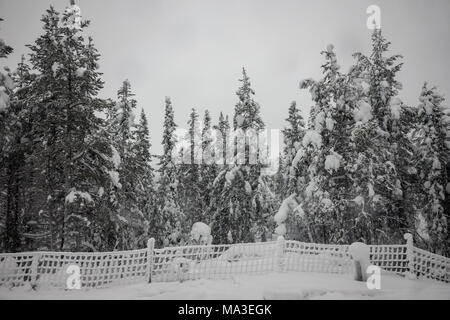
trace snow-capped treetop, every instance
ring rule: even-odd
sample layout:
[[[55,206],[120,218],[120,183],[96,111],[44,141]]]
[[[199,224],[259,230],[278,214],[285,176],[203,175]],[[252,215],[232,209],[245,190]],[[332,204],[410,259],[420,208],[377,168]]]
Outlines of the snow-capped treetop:
[[[64,21],[65,26],[70,29],[81,30],[82,28],[82,18],[81,11],[80,7],[76,5],[74,0],[71,0],[71,4],[65,9],[63,22]]]

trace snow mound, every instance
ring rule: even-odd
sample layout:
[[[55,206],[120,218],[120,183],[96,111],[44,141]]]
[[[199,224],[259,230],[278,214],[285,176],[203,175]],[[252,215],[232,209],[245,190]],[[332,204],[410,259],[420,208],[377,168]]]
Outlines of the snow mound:
[[[211,244],[212,240],[211,232],[211,228],[206,224],[202,222],[197,222],[193,224],[192,229],[190,235],[192,240],[199,244]]]
[[[355,242],[350,245],[348,253],[352,258],[354,262],[354,279],[358,281],[367,281],[367,271],[369,266],[371,265],[370,260],[370,250],[369,246],[361,242]]]
[[[364,260],[369,259],[370,253],[369,247],[367,244],[360,242],[354,242],[349,246],[349,250],[348,252],[354,260]]]

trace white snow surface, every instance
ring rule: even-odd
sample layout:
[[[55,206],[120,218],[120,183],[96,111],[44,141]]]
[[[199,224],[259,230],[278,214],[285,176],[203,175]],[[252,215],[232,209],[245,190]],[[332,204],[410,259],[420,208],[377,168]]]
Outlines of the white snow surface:
[[[380,290],[368,290],[365,282],[354,281],[351,275],[328,274],[304,272],[286,272],[284,273],[271,273],[259,275],[240,275],[224,280],[200,280],[180,282],[150,283],[144,283],[100,289],[67,290],[54,288],[42,288],[36,291],[26,287],[8,288],[0,287],[0,299],[23,299],[27,300],[40,299],[48,300],[55,299],[70,300],[75,299],[88,300],[92,299],[107,300],[127,299],[146,300],[175,300],[179,299],[196,300],[249,300],[276,299],[297,300],[309,299],[314,300],[347,300],[351,299],[362,300],[393,299],[433,299],[450,300],[450,285],[426,279],[412,280],[389,274],[382,274]],[[182,261],[177,261],[182,266]]]

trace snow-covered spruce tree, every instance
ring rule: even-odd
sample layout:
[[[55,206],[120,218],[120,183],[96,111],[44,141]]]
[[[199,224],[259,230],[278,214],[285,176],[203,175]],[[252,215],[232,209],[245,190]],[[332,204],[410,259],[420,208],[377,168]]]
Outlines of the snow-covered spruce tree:
[[[0,39],[0,58],[6,58],[7,56],[13,52],[13,48],[6,44],[3,39]],[[0,22],[3,21],[5,21],[1,18],[0,17]]]
[[[260,115],[260,106],[253,99],[254,92],[250,84],[249,78],[243,68],[243,78],[240,80],[242,84],[237,93],[239,100],[235,107],[235,114],[233,120],[235,134],[241,132],[240,137],[235,136],[234,145],[234,160],[220,172],[214,182],[211,202],[214,209],[212,226],[215,243],[228,243],[251,242],[257,239],[265,240],[267,232],[267,225],[268,215],[271,214],[272,206],[265,178],[261,172],[263,166],[260,161],[263,155],[259,154],[257,135],[265,127]],[[243,139],[246,134],[247,138]]]
[[[45,194],[46,203],[40,209],[40,232],[46,235],[47,241],[42,247],[52,250],[93,250],[102,248],[105,235],[105,217],[99,215],[97,206],[101,202],[102,192],[109,184],[116,182],[117,173],[111,160],[111,150],[108,137],[103,128],[103,120],[97,116],[95,112],[103,112],[108,104],[95,97],[102,86],[97,63],[99,56],[90,37],[86,42],[81,34],[89,21],[82,21],[79,7],[72,5],[61,15],[51,7],[42,18],[44,33],[29,47],[31,51],[30,60],[32,68],[39,73],[30,89],[27,97],[33,104],[33,136],[34,148],[32,157],[36,160],[36,169],[40,174],[40,188]]]
[[[349,142],[351,127],[353,123],[354,96],[351,87],[351,78],[346,75],[340,73],[333,46],[329,45],[322,53],[325,57],[326,61],[322,67],[324,76],[320,81],[306,80],[301,82],[301,88],[309,88],[315,105],[311,108],[308,130],[303,137],[302,144],[298,149],[291,166],[304,173],[305,177],[300,174],[297,182],[298,190],[294,197],[299,206],[292,210],[291,216],[297,219],[297,225],[303,225],[301,238],[305,238],[311,241],[328,243],[347,242],[346,230],[350,227],[345,225],[349,220],[347,208],[351,205],[348,200],[348,193],[352,186],[352,182],[348,173],[347,163],[351,160],[352,150]],[[279,225],[281,221],[277,221]]]
[[[218,165],[218,167],[223,169],[227,164],[227,149],[230,148],[229,140],[230,130],[230,125],[228,115],[224,116],[222,112],[220,112],[218,123],[213,128],[217,133],[215,137],[216,139],[215,146],[216,162]]]
[[[283,149],[281,171],[283,179],[282,194],[283,199],[295,192],[296,190],[298,180],[304,175],[298,170],[302,168],[291,167],[293,160],[301,146],[303,138],[305,134],[305,124],[295,101],[290,104],[288,118],[286,119],[287,125],[283,130],[284,150]]]
[[[412,137],[417,153],[416,157],[420,191],[418,195],[419,209],[416,216],[416,229],[419,242],[435,253],[449,256],[450,240],[449,228],[450,210],[448,203],[448,198],[450,194],[450,185],[448,169],[449,157],[448,131],[449,117],[448,107],[443,107],[444,98],[436,92],[436,88],[429,88],[425,82],[419,98],[420,103],[418,107],[418,126],[413,130]]]
[[[139,247],[145,246],[147,240],[152,236],[151,232],[154,228],[153,224],[154,220],[153,217],[157,215],[156,208],[156,200],[154,180],[154,170],[152,166],[152,162],[153,156],[150,152],[151,145],[147,118],[143,109],[142,109],[139,121],[134,132],[135,138],[135,142],[133,146],[136,164],[135,166],[139,178],[136,184],[136,195],[138,210],[143,216],[143,225],[138,229],[142,228],[142,232],[137,240],[137,243]]]
[[[8,252],[14,252],[20,249],[21,243],[21,230],[19,230],[21,225],[20,190],[20,173],[23,168],[23,151],[20,147],[20,112],[21,106],[10,102],[15,88],[15,84],[10,75],[0,72],[0,177],[0,229],[2,236],[0,240],[1,250]],[[5,58],[14,50],[0,39],[0,58]]]
[[[360,97],[359,106],[355,114],[356,126],[352,133],[352,139],[357,151],[352,169],[355,174],[354,183],[358,188],[355,192],[355,202],[361,209],[359,217],[355,221],[365,224],[355,229],[361,232],[359,238],[370,243],[383,242],[390,242],[397,243],[402,240],[403,234],[407,229],[408,214],[405,210],[404,187],[401,180],[401,162],[398,142],[404,133],[398,130],[400,122],[399,116],[401,103],[396,96],[401,85],[396,79],[396,75],[401,68],[402,64],[398,62],[401,55],[385,56],[390,44],[383,37],[380,29],[375,29],[372,38],[372,52],[369,58],[357,52],[354,56],[357,60],[352,72],[358,82]],[[407,170],[406,166],[403,170]]]
[[[165,114],[162,146],[163,144],[163,153],[160,157],[158,172],[159,180],[157,194],[157,211],[158,215],[154,217],[154,224],[155,227],[152,231],[156,240],[161,245],[177,244],[183,241],[183,230],[190,227],[184,223],[185,217],[179,203],[179,199],[178,188],[179,184],[178,173],[174,157],[174,149],[177,142],[174,134],[177,126],[174,121],[174,112],[170,98],[167,97],[165,101]]]
[[[202,136],[202,163],[200,169],[200,191],[201,199],[202,221],[207,224],[211,223],[212,215],[210,211],[211,195],[213,184],[218,172],[218,166],[216,163],[216,144],[221,142],[221,140],[217,138],[216,131],[214,131],[211,125],[211,117],[209,111],[205,110],[203,121]]]
[[[178,193],[180,197],[180,204],[186,214],[186,225],[191,226],[196,222],[203,222],[203,218],[201,201],[200,180],[200,172],[202,149],[202,140],[201,125],[199,120],[199,116],[196,110],[193,107],[189,116],[188,125],[188,131],[185,137],[182,162],[179,166],[178,174],[180,183],[178,189]]]
[[[115,187],[116,215],[112,217],[115,221],[118,238],[117,248],[137,248],[139,238],[143,234],[144,219],[144,213],[139,209],[138,200],[138,185],[142,177],[142,173],[139,169],[140,165],[138,162],[135,146],[135,118],[134,113],[137,103],[131,90],[131,83],[126,79],[122,84],[117,93],[117,100],[116,107],[110,120],[112,122],[109,127],[112,139],[114,143],[114,149],[116,160],[120,162],[118,171],[120,180],[120,188]]]
[[[2,224],[6,226],[5,237],[6,251],[18,251],[35,250],[40,247],[40,240],[43,236],[39,234],[37,226],[38,216],[38,203],[42,203],[43,196],[36,181],[39,174],[36,172],[32,155],[33,151],[33,123],[31,103],[27,98],[32,82],[35,76],[30,74],[30,69],[23,56],[15,71],[2,77],[8,81],[2,85],[9,90],[14,86],[14,90],[10,92],[10,104],[9,108],[0,113],[0,122],[6,124],[0,128],[0,166],[4,171],[0,170],[0,186],[5,187],[5,191],[0,190],[0,201],[5,207],[0,206],[0,220],[4,213],[6,220]],[[2,195],[6,196],[5,201],[1,200]],[[6,132],[6,137],[2,134]]]

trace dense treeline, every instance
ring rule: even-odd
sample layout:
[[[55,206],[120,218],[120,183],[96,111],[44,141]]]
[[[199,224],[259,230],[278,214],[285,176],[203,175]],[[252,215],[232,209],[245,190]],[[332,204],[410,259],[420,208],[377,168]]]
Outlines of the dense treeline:
[[[263,137],[246,135],[242,149],[237,132],[261,132],[266,128],[249,77],[244,68],[232,119],[221,113],[216,125],[207,110],[202,116],[193,108],[183,136],[174,120],[174,109],[170,98],[166,97],[163,136],[163,155],[151,155],[150,131],[145,111],[139,111],[129,80],[124,81],[114,100],[98,98],[98,93],[104,84],[98,71],[99,55],[92,40],[83,36],[89,21],[83,21],[77,5],[71,5],[61,14],[51,7],[42,17],[43,33],[29,48],[31,52],[27,60],[24,56],[15,70],[0,74],[0,251],[7,252],[38,250],[69,251],[97,251],[130,249],[144,247],[148,238],[155,237],[159,246],[193,242],[189,234],[192,224],[201,221],[211,226],[213,243],[265,241],[275,233],[301,240],[325,243],[347,243],[358,240],[370,243],[400,243],[405,232],[412,232],[420,246],[441,254],[450,255],[449,217],[450,169],[449,112],[435,88],[424,85],[417,106],[407,106],[397,97],[402,85],[395,79],[402,66],[399,55],[388,56],[389,44],[378,29],[373,34],[371,55],[356,53],[354,64],[348,73],[341,73],[332,44],[324,52],[323,78],[317,81],[308,79],[301,82],[301,87],[310,91],[314,103],[306,124],[296,103],[286,106],[287,124],[283,131],[284,143],[277,174],[269,174],[265,151],[254,147]],[[13,49],[0,40],[0,58],[6,58]]]

